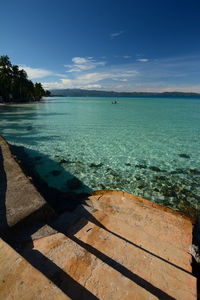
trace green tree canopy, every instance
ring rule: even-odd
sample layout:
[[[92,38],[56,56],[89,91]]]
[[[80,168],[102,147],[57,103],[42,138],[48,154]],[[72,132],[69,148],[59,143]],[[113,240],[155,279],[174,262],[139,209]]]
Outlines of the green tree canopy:
[[[4,102],[18,102],[39,101],[44,96],[49,96],[50,92],[43,89],[41,83],[34,83],[28,79],[27,73],[22,69],[20,70],[17,65],[12,65],[7,55],[3,56],[0,56],[0,100]]]

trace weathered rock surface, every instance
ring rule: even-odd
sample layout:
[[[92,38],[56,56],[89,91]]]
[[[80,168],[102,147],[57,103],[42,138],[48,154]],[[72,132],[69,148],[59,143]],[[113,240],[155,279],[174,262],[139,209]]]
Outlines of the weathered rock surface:
[[[20,167],[13,157],[11,153],[8,145],[4,138],[0,137],[0,228],[4,228],[7,226],[11,227],[22,220],[23,220],[28,216],[34,220],[44,220],[48,216],[53,214],[52,210],[38,192],[27,177],[25,176]]]
[[[36,299],[47,300],[53,299],[58,300],[71,299],[57,287],[53,283],[37,270],[21,256],[16,252],[7,244],[0,238],[0,295],[0,299],[5,300],[19,299],[22,300],[34,300]]]

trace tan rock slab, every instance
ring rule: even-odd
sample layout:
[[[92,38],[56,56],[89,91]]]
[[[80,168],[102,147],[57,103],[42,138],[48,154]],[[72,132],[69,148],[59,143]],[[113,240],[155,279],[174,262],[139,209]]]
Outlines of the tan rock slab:
[[[143,299],[160,299],[144,288],[125,276],[120,272],[88,250],[77,242],[77,239],[69,238],[60,233],[34,241],[34,249],[41,252],[45,256],[49,258],[53,263],[57,265],[73,278],[76,281],[98,298],[95,299],[134,299],[138,300]],[[89,299],[86,292],[83,291],[81,295],[74,295],[71,299],[76,299],[85,300]],[[62,285],[66,284],[66,280],[63,280]],[[55,274],[51,274],[52,278]]]
[[[1,239],[0,240],[0,299],[5,300],[34,300],[38,299],[45,300],[64,300],[71,299],[57,287],[47,278],[37,270],[33,267],[21,256],[16,252],[7,244]]]
[[[178,212],[171,209],[133,195],[119,191],[96,191],[90,198],[90,203],[95,209],[100,210],[107,214],[119,213],[117,215],[121,215],[124,220],[128,217],[132,217],[136,225],[141,226],[149,234],[154,235],[154,237],[166,242],[179,248],[187,252],[189,247],[192,243],[192,236],[193,224],[194,220]]]

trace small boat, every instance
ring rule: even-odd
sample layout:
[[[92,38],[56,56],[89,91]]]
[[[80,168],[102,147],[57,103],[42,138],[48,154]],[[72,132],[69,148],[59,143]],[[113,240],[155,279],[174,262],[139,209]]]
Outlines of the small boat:
[[[112,101],[112,104],[117,104],[119,103],[115,100],[116,101]]]

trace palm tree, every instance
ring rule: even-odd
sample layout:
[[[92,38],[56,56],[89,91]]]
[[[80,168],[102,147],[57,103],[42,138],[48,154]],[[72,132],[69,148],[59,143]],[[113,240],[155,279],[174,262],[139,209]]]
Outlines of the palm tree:
[[[18,89],[19,83],[20,74],[19,71],[19,67],[17,65],[13,65],[12,68],[12,98],[14,99],[18,99],[19,97],[19,87]]]
[[[10,100],[11,96],[11,87],[12,81],[11,83],[12,70],[11,68],[12,66],[8,57],[9,56],[1,56],[0,59],[0,96],[2,97],[3,101],[7,102]]]
[[[37,83],[36,81],[35,86],[35,100],[37,101],[41,99],[43,95],[44,97],[45,93],[45,92],[41,84],[42,83]]]
[[[42,87],[41,83],[37,83],[33,84],[32,80],[28,80],[27,74],[22,68],[20,71],[18,65],[12,65],[8,57],[9,56],[0,56],[0,100],[2,99],[5,103],[11,100],[15,102],[25,102],[30,101],[39,100],[47,94]]]

